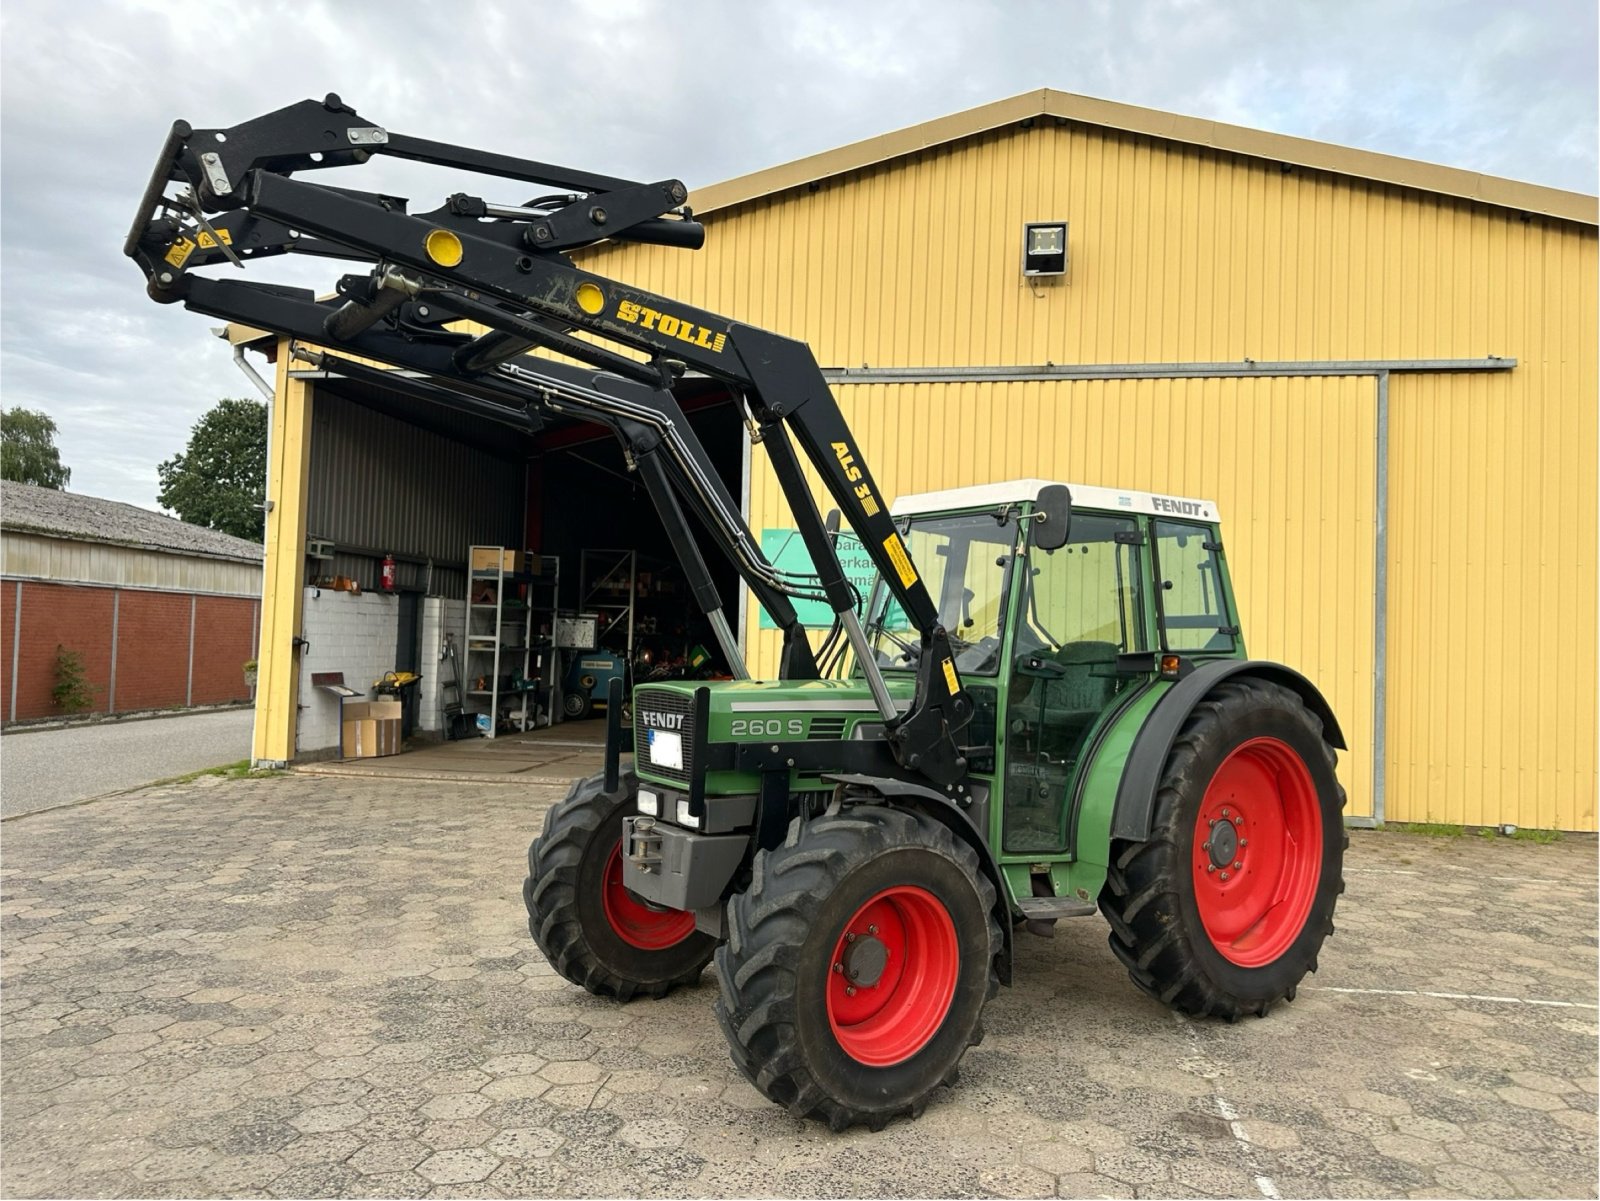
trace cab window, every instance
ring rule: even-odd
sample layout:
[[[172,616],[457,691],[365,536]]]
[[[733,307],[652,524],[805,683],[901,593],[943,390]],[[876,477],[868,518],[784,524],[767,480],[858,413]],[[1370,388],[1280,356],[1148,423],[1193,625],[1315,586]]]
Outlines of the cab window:
[[[1159,574],[1157,600],[1163,649],[1231,654],[1237,649],[1237,627],[1228,605],[1218,543],[1209,526],[1184,522],[1154,520],[1155,568]]]

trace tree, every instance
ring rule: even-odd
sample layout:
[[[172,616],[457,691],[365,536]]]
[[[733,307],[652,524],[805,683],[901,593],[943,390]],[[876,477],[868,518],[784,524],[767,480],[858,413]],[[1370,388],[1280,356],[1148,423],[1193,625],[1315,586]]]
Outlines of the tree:
[[[259,542],[264,535],[264,499],[268,422],[267,408],[264,403],[246,398],[227,398],[220,401],[194,424],[186,449],[158,466],[160,504],[178,515],[182,520]]]
[[[18,407],[0,411],[0,478],[60,490],[70,482],[71,470],[62,465],[55,441],[57,427],[53,419],[41,412]]]

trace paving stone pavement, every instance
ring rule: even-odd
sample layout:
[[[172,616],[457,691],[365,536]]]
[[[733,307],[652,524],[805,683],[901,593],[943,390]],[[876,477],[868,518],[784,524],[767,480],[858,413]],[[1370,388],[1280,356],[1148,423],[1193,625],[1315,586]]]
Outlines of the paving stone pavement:
[[[293,776],[252,780],[206,779],[5,823],[0,884],[0,1145],[5,1196],[1089,1196],[1594,1196],[1596,1185],[1596,846],[1356,833],[1338,933],[1296,1003],[1235,1026],[1179,1019],[1135,991],[1111,956],[1098,920],[1065,924],[1056,940],[1019,939],[1017,983],[988,1008],[986,1039],[920,1121],[840,1135],[787,1116],[736,1075],[710,1013],[713,980],[659,1002],[605,1003],[555,977],[527,936],[519,898],[525,845],[558,790]]]

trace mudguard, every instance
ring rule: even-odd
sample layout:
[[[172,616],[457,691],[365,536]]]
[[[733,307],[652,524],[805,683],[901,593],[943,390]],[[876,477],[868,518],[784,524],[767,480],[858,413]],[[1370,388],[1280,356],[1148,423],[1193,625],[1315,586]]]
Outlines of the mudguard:
[[[890,803],[914,808],[947,826],[954,836],[969,844],[977,854],[981,868],[996,889],[997,905],[1001,907],[1000,924],[1004,944],[995,968],[1001,983],[1008,986],[1012,983],[1013,930],[1008,887],[984,835],[966,814],[947,795],[925,786],[894,778],[860,774],[828,773],[823,778],[841,785],[874,791]]]
[[[1159,701],[1133,742],[1118,788],[1111,825],[1112,839],[1143,842],[1149,835],[1156,790],[1168,756],[1182,726],[1194,708],[1217,684],[1236,676],[1250,676],[1274,682],[1298,694],[1323,724],[1324,736],[1335,749],[1347,749],[1345,739],[1329,704],[1312,682],[1294,669],[1271,661],[1251,660],[1214,660],[1202,664],[1172,687]]]

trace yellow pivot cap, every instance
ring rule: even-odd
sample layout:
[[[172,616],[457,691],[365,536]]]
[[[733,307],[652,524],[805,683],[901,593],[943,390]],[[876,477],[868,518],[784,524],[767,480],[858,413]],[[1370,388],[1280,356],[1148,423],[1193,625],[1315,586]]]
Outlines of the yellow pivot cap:
[[[575,290],[574,297],[579,308],[588,315],[598,315],[605,305],[605,298],[602,289],[594,283],[589,281],[584,281],[578,285]]]
[[[457,267],[462,260],[464,251],[462,241],[458,235],[448,229],[436,228],[429,231],[425,238],[424,247],[429,258],[437,265],[448,268]]]

